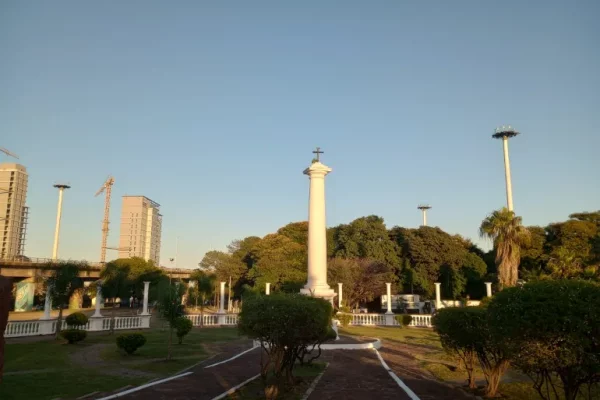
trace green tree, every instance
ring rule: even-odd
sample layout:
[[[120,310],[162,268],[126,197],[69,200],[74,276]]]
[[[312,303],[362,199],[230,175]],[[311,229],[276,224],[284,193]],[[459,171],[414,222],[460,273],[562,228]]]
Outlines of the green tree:
[[[200,263],[200,267],[208,273],[215,275],[217,281],[222,282],[228,282],[231,277],[232,282],[232,286],[236,287],[240,283],[247,273],[247,267],[243,262],[232,255],[221,251],[208,251],[205,255]]]
[[[570,249],[563,247],[558,247],[551,255],[547,265],[547,269],[552,279],[563,279],[572,278],[580,276],[583,272],[580,258]]]
[[[62,324],[62,319],[64,307],[68,304],[70,298],[76,291],[83,288],[83,281],[79,276],[80,272],[89,268],[87,264],[83,262],[78,262],[66,261],[68,262],[52,263],[46,264],[45,268],[53,270],[51,277],[47,279],[46,289],[50,294],[53,304],[58,305],[59,309],[59,313],[56,326],[55,336],[58,340]]]
[[[102,296],[107,299],[112,299],[110,333],[113,334],[114,332],[116,312],[116,299],[120,297],[126,297],[129,295],[131,285],[129,277],[129,266],[121,261],[124,259],[119,259],[107,263],[100,274]]]
[[[277,234],[282,235],[287,237],[293,241],[307,248],[308,242],[308,221],[302,221],[300,222],[295,222],[288,224],[277,231]]]
[[[339,283],[343,283],[343,300],[348,306],[357,308],[361,302],[368,302],[373,300],[384,292],[386,282],[395,282],[396,278],[394,273],[390,266],[382,262],[376,260],[335,258],[328,261],[328,281],[332,285]]]
[[[306,282],[306,275],[307,255],[304,247],[285,236],[277,234],[268,234],[254,246],[252,251],[255,259],[256,260],[248,275],[255,286],[264,287],[265,283],[270,282],[274,290],[280,289],[285,284]]]
[[[346,225],[341,225],[334,231],[335,255],[337,257],[353,259],[366,259],[375,260],[384,263],[393,268],[399,268],[400,264],[395,243],[390,238],[386,227],[383,218],[373,215],[359,218]]]
[[[530,226],[526,228],[530,234],[530,241],[521,248],[521,253],[520,272],[523,278],[527,281],[538,279],[543,273],[546,267],[548,260],[548,256],[545,249],[547,245],[546,242],[546,231],[544,228],[537,226]]]
[[[522,218],[515,216],[513,211],[503,208],[504,209],[494,211],[483,221],[480,227],[480,236],[491,239],[494,244],[494,248],[496,252],[496,263],[500,288],[515,286],[518,279],[518,269],[520,262],[521,252],[521,248],[527,245],[530,239],[530,235],[526,228],[522,226]]]

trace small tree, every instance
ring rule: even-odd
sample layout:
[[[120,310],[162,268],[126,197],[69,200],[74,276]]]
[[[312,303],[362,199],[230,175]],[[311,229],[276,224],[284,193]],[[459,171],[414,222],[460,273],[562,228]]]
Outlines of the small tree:
[[[239,318],[238,326],[241,334],[260,341],[265,357],[261,357],[261,375],[267,399],[275,399],[285,386],[293,384],[293,368],[296,360],[304,361],[304,357],[309,353],[308,348],[313,347],[327,340],[331,326],[332,305],[321,299],[295,294],[276,293],[269,296],[250,296],[245,299]],[[320,355],[320,352],[308,362]]]
[[[212,296],[215,291],[214,289],[215,285],[216,279],[215,275],[207,273],[201,270],[197,270],[192,273],[191,279],[196,282],[195,291],[200,301],[201,315],[200,322],[200,326],[203,327],[204,308],[206,300]]]
[[[183,284],[179,282],[176,282],[168,287],[166,293],[164,293],[160,303],[160,309],[163,317],[169,324],[169,339],[166,360],[172,360],[172,342],[173,332],[176,327],[176,323],[178,318],[184,315],[184,307],[182,304],[182,297],[185,292],[185,288]]]
[[[121,265],[116,260],[107,263],[105,267],[101,272],[100,276],[102,281],[101,286],[102,296],[105,298],[113,298],[111,313],[110,333],[113,335],[114,331],[116,312],[116,298],[126,296],[130,282],[128,276],[129,272],[128,268]]]
[[[175,324],[176,330],[176,334],[178,338],[178,344],[182,344],[183,343],[183,339],[192,329],[193,325],[191,321],[187,318],[185,316],[181,316],[176,319]]]
[[[49,263],[44,268],[53,270],[52,275],[46,282],[46,290],[49,291],[53,304],[58,305],[59,309],[59,313],[56,326],[55,336],[58,340],[60,333],[62,324],[64,307],[68,304],[70,298],[77,290],[83,288],[83,282],[79,275],[80,271],[88,267],[86,263],[68,261],[60,263]]]
[[[504,290],[495,295],[488,308],[491,331],[511,357],[514,364],[531,378],[538,393],[544,399],[562,399],[571,400],[576,399],[582,385],[596,385],[600,380],[600,285],[589,282],[568,280],[540,281]]]
[[[451,354],[456,355],[465,367],[467,374],[467,379],[469,388],[474,389],[476,388],[475,378],[473,373],[476,359],[476,351],[475,342],[472,337],[473,331],[478,327],[473,321],[474,314],[470,312],[471,308],[443,308],[436,313],[432,320],[435,331],[439,334],[442,345],[445,350]]]

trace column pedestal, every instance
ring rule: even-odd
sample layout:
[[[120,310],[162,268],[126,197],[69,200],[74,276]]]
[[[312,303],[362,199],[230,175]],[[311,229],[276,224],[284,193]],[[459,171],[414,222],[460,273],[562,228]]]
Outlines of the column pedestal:
[[[441,283],[437,282],[435,283],[436,301],[436,310],[442,308],[441,297]]]

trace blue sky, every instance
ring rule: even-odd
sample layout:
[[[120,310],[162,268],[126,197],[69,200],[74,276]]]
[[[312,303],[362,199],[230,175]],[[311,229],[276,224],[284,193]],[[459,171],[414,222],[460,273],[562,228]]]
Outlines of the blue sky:
[[[490,211],[505,205],[502,145],[490,137],[496,125],[511,124],[524,133],[510,142],[515,208],[526,224],[542,224],[565,219],[571,212],[599,209],[600,42],[600,3],[593,1],[416,2],[400,1],[213,2],[127,1],[95,2],[64,1],[46,2],[2,1],[0,11],[0,145],[17,153],[31,175],[27,201],[31,208],[27,254],[43,258],[51,255],[57,196],[53,182],[69,182],[73,186],[65,195],[59,256],[99,260],[103,199],[93,197],[109,173],[115,176],[109,244],[117,245],[122,194],[143,194],[160,203],[163,215],[162,262],[175,254],[175,237],[179,235],[179,267],[194,267],[208,249],[222,249],[233,239],[270,233],[288,222],[307,219],[308,179],[302,175],[316,145],[326,150],[322,160],[334,169],[327,179],[328,225],[336,225],[370,213],[384,217],[388,225],[419,226],[421,216],[416,207],[419,202],[431,202],[430,224],[477,240],[478,224]]]

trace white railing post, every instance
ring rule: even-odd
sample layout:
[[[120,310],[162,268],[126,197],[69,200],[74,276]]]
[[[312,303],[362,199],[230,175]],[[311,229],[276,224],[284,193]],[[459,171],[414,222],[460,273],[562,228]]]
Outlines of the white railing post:
[[[342,283],[338,283],[338,308],[341,309],[342,307],[342,300],[343,296],[342,285],[343,285]]]
[[[486,288],[486,293],[487,297],[492,297],[492,286],[491,288],[492,282],[485,282]]]
[[[271,283],[266,283],[265,293],[266,295],[270,295],[270,287]]]
[[[442,305],[441,300],[441,287],[440,289],[441,283],[435,282],[436,303],[436,304],[436,310],[438,310],[440,309]]]

